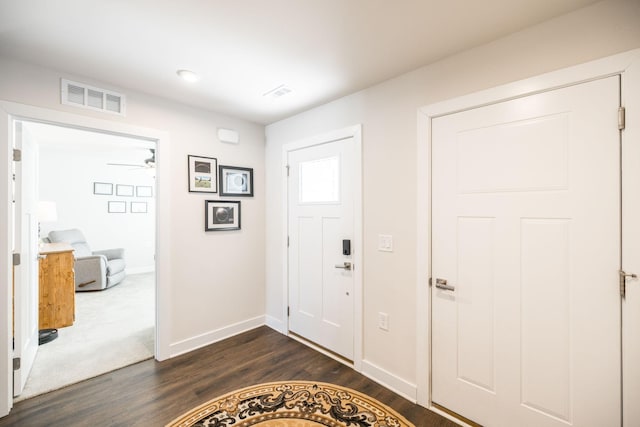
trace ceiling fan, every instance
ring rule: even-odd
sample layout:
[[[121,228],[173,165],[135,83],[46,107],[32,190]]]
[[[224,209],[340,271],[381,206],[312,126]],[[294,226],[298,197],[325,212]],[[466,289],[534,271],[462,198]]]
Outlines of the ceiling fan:
[[[135,164],[113,163],[107,163],[107,165],[112,166],[123,166],[135,168],[144,168],[148,169],[151,168],[155,168],[155,149],[148,149],[151,153],[151,157],[144,160],[143,164]]]

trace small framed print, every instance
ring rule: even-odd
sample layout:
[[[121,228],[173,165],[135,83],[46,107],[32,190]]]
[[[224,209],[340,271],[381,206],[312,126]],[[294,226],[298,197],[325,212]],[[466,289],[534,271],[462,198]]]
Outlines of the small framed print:
[[[217,159],[212,158],[188,155],[188,177],[189,181],[188,186],[190,192],[217,193]]]
[[[117,184],[116,187],[116,195],[119,196],[123,196],[130,197],[134,196],[134,186],[132,185],[127,185]]]
[[[94,182],[93,189],[93,193],[97,195],[112,195],[113,193],[113,184],[110,183]]]
[[[253,169],[240,167],[220,165],[219,169],[220,195],[225,196],[253,197]]]
[[[241,230],[241,208],[240,201],[205,200],[205,231],[214,231],[237,230]]]
[[[109,201],[108,204],[108,212],[111,213],[126,213],[126,202],[122,201]]]
[[[153,190],[151,186],[136,186],[136,196],[139,197],[153,197]]]
[[[133,213],[147,213],[147,202],[130,202],[130,212]]]

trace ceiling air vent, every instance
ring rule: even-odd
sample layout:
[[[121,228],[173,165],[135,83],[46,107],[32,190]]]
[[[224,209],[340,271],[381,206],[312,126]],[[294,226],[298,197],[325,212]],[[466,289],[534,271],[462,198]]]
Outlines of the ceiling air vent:
[[[111,91],[64,79],[61,79],[61,103],[94,110],[118,114],[124,116],[125,99],[124,95]]]
[[[281,85],[276,87],[268,91],[263,94],[263,97],[267,97],[278,98],[288,94],[292,92],[292,90],[287,86],[283,84]]]

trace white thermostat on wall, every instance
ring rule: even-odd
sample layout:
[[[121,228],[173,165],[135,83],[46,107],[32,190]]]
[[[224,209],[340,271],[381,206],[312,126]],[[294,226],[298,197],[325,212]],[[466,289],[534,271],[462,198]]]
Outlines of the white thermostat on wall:
[[[219,127],[217,131],[218,137],[218,139],[222,142],[234,144],[238,144],[239,140],[239,135],[237,131],[228,129],[220,128]]]

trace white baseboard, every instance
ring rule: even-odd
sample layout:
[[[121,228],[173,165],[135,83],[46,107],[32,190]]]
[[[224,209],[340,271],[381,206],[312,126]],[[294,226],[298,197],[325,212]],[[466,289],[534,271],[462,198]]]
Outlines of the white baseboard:
[[[256,317],[187,339],[174,343],[170,345],[170,357],[175,357],[239,334],[261,326],[265,325],[281,333],[286,334],[286,330],[284,322],[272,316],[267,315]],[[361,373],[374,381],[414,403],[417,401],[417,386],[401,378],[366,360],[363,360]]]
[[[151,266],[147,266],[131,268],[127,267],[126,269],[126,273],[129,274],[139,274],[153,272],[155,269],[155,265],[149,265]]]
[[[413,403],[417,403],[417,386],[389,372],[366,360],[363,360],[361,373],[374,381],[407,399]]]
[[[261,326],[265,325],[265,316],[260,316],[250,319],[209,332],[190,338],[174,343],[170,345],[170,357],[174,357],[214,343]]]
[[[286,335],[287,331],[286,330],[286,323],[281,320],[269,315],[266,315],[266,326],[270,327],[276,331]]]

